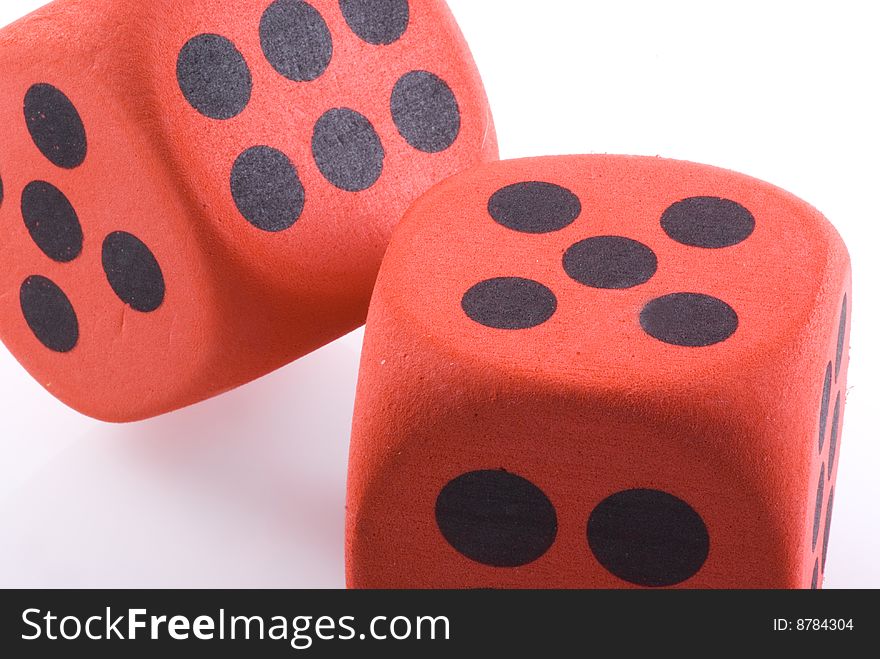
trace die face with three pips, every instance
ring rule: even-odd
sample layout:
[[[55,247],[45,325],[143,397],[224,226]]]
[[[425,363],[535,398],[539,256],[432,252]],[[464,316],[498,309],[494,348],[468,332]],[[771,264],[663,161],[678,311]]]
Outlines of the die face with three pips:
[[[586,156],[521,160],[485,165],[443,182],[417,201],[397,229],[381,270],[368,320],[351,449],[347,537],[348,583],[357,587],[817,587],[824,571],[845,390],[850,302],[849,256],[832,226],[809,205],[768,184],[724,170],[655,158]]]
[[[468,49],[445,3],[440,0],[261,0],[146,3],[129,0],[59,0],[2,31],[0,98],[4,148],[0,169],[0,232],[6,252],[0,280],[0,336],[25,367],[51,392],[85,414],[116,421],[139,419],[187,405],[256,378],[362,324],[375,276],[391,230],[413,199],[436,182],[498,153],[488,104]]]

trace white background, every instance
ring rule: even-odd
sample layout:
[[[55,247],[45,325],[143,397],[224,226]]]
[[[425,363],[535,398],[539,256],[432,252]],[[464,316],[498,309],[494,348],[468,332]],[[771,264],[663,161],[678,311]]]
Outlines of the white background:
[[[880,443],[878,437],[880,386],[878,211],[880,183],[880,41],[874,2],[700,1],[450,0],[480,67],[494,108],[503,157],[595,152],[659,155],[715,164],[769,180],[816,205],[834,222],[851,249],[855,281],[850,382],[826,582],[826,587],[880,587]],[[0,352],[0,586],[245,587],[343,587],[343,508],[348,435],[362,332],[358,332],[262,380],[202,405],[129,427],[104,425],[64,408],[32,381],[3,347]],[[0,25],[44,4],[39,0],[1,0]]]

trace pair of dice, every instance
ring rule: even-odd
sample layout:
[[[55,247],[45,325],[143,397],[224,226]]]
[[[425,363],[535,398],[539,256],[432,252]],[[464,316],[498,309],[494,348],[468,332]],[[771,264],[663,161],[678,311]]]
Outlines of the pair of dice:
[[[352,438],[346,547],[349,584],[356,587],[817,587],[824,572],[848,359],[850,280],[847,251],[829,222],[807,204],[765,183],[715,168],[654,158],[589,156],[499,162],[489,104],[466,44],[443,0],[190,0],[161,4],[127,0],[58,0],[0,33],[0,104],[5,147],[0,166],[0,232],[6,252],[0,272],[0,335],[22,364],[54,395],[85,414],[112,421],[138,420],[188,405],[257,378],[359,326],[369,313]]]

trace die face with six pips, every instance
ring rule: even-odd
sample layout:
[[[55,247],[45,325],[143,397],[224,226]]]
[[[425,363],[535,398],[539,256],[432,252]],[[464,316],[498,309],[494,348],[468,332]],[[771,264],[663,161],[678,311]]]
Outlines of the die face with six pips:
[[[490,113],[475,65],[444,1],[254,0],[234,3],[206,0],[156,4],[122,0],[60,0],[2,31],[0,54],[6,73],[0,87],[5,152],[0,167],[0,232],[7,252],[1,279],[0,336],[26,368],[57,397],[86,414],[117,421],[141,418],[178,408],[251,380],[362,324],[374,279],[391,230],[412,200],[435,182],[498,153]]]
[[[597,156],[537,159],[484,166],[439,184],[410,210],[388,253],[370,314],[353,434],[347,534],[348,576],[352,586],[819,587],[825,570],[843,418],[851,305],[848,255],[837,234],[813,208],[772,186],[723,170],[660,159]],[[474,64],[448,10],[441,0],[255,0],[239,3],[198,0],[159,5],[128,0],[61,0],[0,32],[0,117],[5,135],[0,174],[0,234],[7,252],[0,273],[0,337],[48,390],[84,413],[118,422],[159,414],[224,391],[288,362],[360,324],[389,234],[411,201],[438,181],[497,155],[491,116]]]
[[[716,168],[650,158],[591,156],[536,159],[490,164],[443,182],[417,201],[398,228],[381,271],[368,323],[352,441],[347,540],[349,583],[355,586],[558,587],[807,587],[820,581],[828,534],[834,465],[843,407],[849,306],[849,261],[841,240],[823,217],[802,201],[765,183]]]

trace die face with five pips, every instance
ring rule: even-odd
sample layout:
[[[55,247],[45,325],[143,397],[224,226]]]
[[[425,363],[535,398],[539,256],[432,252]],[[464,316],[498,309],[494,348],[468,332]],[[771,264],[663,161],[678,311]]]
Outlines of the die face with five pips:
[[[848,254],[837,233],[815,209],[778,188],[732,172],[684,162],[638,157],[585,156],[531,159],[484,165],[441,183],[416,202],[397,229],[381,270],[368,320],[351,449],[347,538],[348,580],[354,587],[818,587],[824,569],[844,403],[851,301]]]
[[[0,281],[0,336],[25,367],[56,396],[82,412],[115,422],[143,418],[187,405],[251,380],[361,325],[389,233],[413,199],[439,180],[481,161],[498,157],[488,104],[467,46],[444,2],[400,0],[190,0],[172,3],[145,3],[132,0],[59,0],[0,32],[0,98],[4,151],[0,166],[0,235],[6,250]]]

